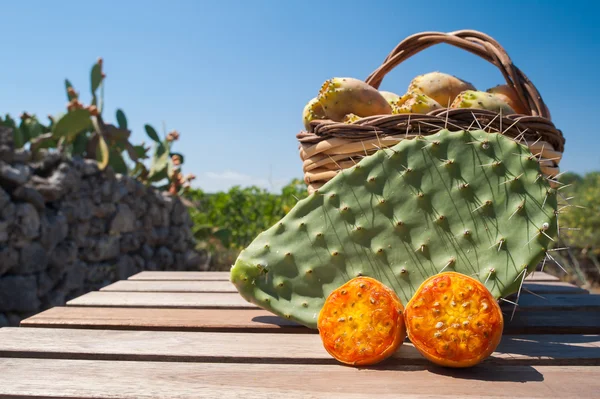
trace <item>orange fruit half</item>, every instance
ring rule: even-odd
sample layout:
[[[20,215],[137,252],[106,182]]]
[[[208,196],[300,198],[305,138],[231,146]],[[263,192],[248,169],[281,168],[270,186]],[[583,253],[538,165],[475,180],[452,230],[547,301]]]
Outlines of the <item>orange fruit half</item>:
[[[399,348],[406,336],[403,314],[403,305],[394,291],[377,280],[369,277],[360,276],[352,279],[332,292],[327,298],[319,314],[317,326],[324,346],[328,353],[340,362],[351,365],[371,365],[382,361],[390,356]]]
[[[404,314],[408,337],[418,351],[426,358],[439,365],[453,367],[469,367],[477,364],[491,355],[501,340],[503,329],[503,316],[499,305],[486,287],[476,279],[460,273],[452,272],[445,272],[432,276],[423,282],[407,305]]]

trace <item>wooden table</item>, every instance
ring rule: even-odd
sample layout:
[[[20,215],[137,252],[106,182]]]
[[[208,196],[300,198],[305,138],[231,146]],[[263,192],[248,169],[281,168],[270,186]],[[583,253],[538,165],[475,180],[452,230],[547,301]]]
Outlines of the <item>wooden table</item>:
[[[494,355],[472,369],[448,369],[431,365],[407,341],[392,358],[371,368],[354,368],[338,364],[323,348],[316,332],[257,308],[241,299],[228,279],[227,272],[143,272],[70,301],[66,306],[52,308],[23,321],[20,327],[0,329],[0,397],[121,398],[402,398],[408,397],[541,398],[600,398],[600,297],[539,271],[525,281],[527,292],[521,295],[519,307],[511,321],[512,305],[504,306],[506,325],[502,341]]]

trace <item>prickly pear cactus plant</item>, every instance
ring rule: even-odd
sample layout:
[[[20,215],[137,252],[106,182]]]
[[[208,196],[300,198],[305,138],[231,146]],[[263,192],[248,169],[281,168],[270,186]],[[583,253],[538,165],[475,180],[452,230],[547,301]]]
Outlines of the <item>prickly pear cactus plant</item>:
[[[364,158],[356,165],[342,171],[317,191],[301,201],[279,222],[259,235],[239,256],[231,270],[230,278],[244,299],[276,314],[314,329],[325,299],[332,291],[358,275],[372,277],[393,289],[405,305],[418,288],[427,278],[443,271],[453,271],[478,278],[496,299],[516,292],[525,277],[542,259],[553,235],[557,232],[556,193],[541,174],[538,162],[527,147],[499,134],[490,134],[481,130],[452,132],[444,130],[434,135],[408,140]]]

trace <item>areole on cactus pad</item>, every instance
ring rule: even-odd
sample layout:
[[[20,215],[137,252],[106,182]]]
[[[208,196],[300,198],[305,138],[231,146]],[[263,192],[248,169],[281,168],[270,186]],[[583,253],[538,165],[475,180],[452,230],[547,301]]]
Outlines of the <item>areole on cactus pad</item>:
[[[517,291],[525,275],[541,261],[550,242],[557,230],[557,207],[556,192],[541,173],[539,163],[527,147],[498,133],[488,133],[482,130],[454,132],[443,130],[436,134],[404,141],[366,157],[354,166],[340,172],[317,191],[301,201],[279,222],[259,235],[239,256],[230,272],[230,279],[245,299],[269,311],[312,328],[317,328],[317,318],[326,298],[331,292],[358,275],[372,277],[394,290],[403,304],[408,303],[425,279],[444,271],[453,271],[474,277],[485,285],[496,299]]]

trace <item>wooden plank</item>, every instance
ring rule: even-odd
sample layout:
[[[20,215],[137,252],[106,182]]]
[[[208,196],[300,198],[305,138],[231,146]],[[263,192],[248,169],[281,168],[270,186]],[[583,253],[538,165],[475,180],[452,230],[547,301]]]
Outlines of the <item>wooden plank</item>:
[[[178,280],[187,281],[194,280],[207,281],[214,280],[229,281],[229,272],[225,271],[211,271],[201,272],[185,271],[187,272],[179,271],[143,271],[127,278],[130,280]]]
[[[0,357],[64,358],[69,359],[159,361],[197,362],[306,363],[337,363],[324,349],[319,334],[265,334],[243,333],[232,334],[205,332],[110,331],[90,330],[28,328],[0,328]],[[520,335],[516,336],[504,336],[496,351],[485,361],[515,364],[580,365],[600,365],[600,335]],[[413,365],[429,363],[407,339],[393,356],[391,363]]]
[[[316,333],[316,330],[309,329],[294,322],[277,316],[260,309],[235,310],[231,309],[178,309],[73,307],[69,306],[52,308],[21,321],[21,325],[31,327],[49,327],[154,330],[203,331],[282,333]],[[505,334],[600,334],[600,319],[597,312],[579,311],[551,312],[524,312],[518,309],[511,321],[511,312],[505,312]]]
[[[488,364],[468,369],[446,369],[430,366],[381,365],[369,368],[358,368],[335,365],[196,363],[124,361],[1,358],[0,363],[0,397],[123,398],[289,398],[330,398],[337,399],[376,398],[459,397],[470,396],[480,398],[597,398],[600,387],[597,366],[523,366]]]
[[[127,278],[130,280],[178,280],[182,281],[199,280],[216,280],[229,281],[229,271],[209,271],[205,272],[175,271],[143,271]],[[526,281],[535,281],[539,282],[550,281],[559,281],[561,280],[557,277],[544,272],[536,271],[536,272],[527,276]]]
[[[142,292],[121,292],[96,291],[85,294],[66,303],[70,306],[118,307],[144,307],[167,308],[205,308],[254,309],[258,306],[248,302],[237,293],[164,293]]]
[[[227,281],[211,280],[213,281],[193,280],[188,281],[180,280],[121,280],[100,289],[100,291],[133,292],[225,292],[234,293],[238,291],[231,282]],[[524,293],[529,291],[535,294],[588,294],[589,291],[566,282],[527,282],[523,285]]]
[[[236,309],[251,308],[259,308],[254,304],[248,302],[237,293],[223,293],[219,292],[211,293],[169,292],[129,292],[93,291],[67,302],[68,306],[86,306],[103,307],[107,306],[120,307],[150,307],[173,308],[231,308]],[[518,302],[520,310],[561,310],[565,309],[574,310],[600,310],[600,295],[559,295],[551,294],[540,296],[522,293]],[[508,309],[515,305],[502,301],[501,305],[504,309]]]
[[[216,280],[211,281],[193,280],[188,281],[174,280],[121,280],[100,289],[100,291],[123,292],[173,292],[177,293],[196,292],[210,292],[233,293],[238,292],[232,282]]]

